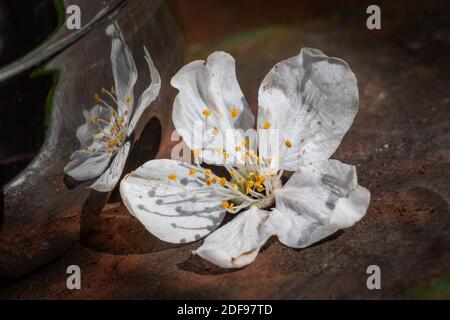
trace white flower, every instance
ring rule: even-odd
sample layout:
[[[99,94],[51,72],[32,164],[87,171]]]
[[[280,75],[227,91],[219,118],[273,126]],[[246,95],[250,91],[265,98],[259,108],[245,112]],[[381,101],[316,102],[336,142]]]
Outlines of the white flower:
[[[225,178],[199,166],[171,160],[152,160],[122,180],[120,191],[126,207],[153,234],[162,240],[173,243],[187,243],[208,236],[200,247],[194,253],[224,268],[241,268],[253,262],[260,249],[271,236],[277,236],[282,243],[293,248],[303,248],[323,239],[341,229],[350,227],[363,217],[370,202],[370,192],[357,184],[356,168],[328,158],[335,152],[357,113],[359,101],[356,77],[343,60],[327,57],[320,50],[304,48],[299,55],[276,65],[263,80],[259,93],[258,129],[279,129],[281,151],[280,168],[276,173],[266,167],[270,159],[261,158],[252,150],[246,152],[246,165],[224,165],[229,174]],[[203,121],[205,129],[252,128],[255,122],[236,79],[234,59],[227,53],[215,52],[206,61],[195,61],[185,66],[172,80],[172,85],[180,91],[174,103],[173,119],[176,129],[182,132],[194,127],[194,122]],[[237,217],[210,235],[221,223],[227,211]],[[182,137],[191,149],[195,149],[189,134]],[[293,172],[287,183],[283,177],[284,171]],[[207,149],[210,140],[204,140]]]
[[[76,134],[81,144],[81,149],[73,153],[69,162],[64,169],[64,173],[78,181],[85,181],[97,178],[90,188],[103,192],[110,192],[115,186],[120,178],[131,147],[130,137],[143,113],[147,108],[158,97],[161,86],[161,78],[146,48],[144,46],[145,57],[149,67],[152,82],[148,88],[144,91],[139,100],[135,109],[133,89],[137,79],[137,72],[135,63],[129,48],[126,44],[118,24],[114,23],[106,29],[106,34],[112,37],[111,61],[115,85],[109,90],[102,88],[102,96],[95,94],[97,105],[90,110],[83,112],[86,123],[79,127]]]

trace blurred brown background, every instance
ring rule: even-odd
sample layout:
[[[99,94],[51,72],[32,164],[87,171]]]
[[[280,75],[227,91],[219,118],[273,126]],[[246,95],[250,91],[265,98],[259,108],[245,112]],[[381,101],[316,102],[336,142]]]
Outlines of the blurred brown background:
[[[179,20],[184,31],[186,43],[189,45],[218,40],[233,33],[274,24],[283,24],[291,22],[299,22],[317,17],[325,16],[331,13],[335,13],[358,4],[357,8],[363,7],[365,3],[370,3],[370,1],[350,0],[332,1],[320,0],[316,1],[296,0],[247,0],[237,1],[215,0],[170,0],[173,6],[175,14]]]

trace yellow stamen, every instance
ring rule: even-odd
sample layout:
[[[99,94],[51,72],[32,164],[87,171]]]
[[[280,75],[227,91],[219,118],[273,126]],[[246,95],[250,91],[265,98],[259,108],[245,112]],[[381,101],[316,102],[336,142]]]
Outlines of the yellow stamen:
[[[113,85],[111,88],[111,93],[112,95],[116,95],[115,87]]]
[[[99,104],[100,100],[101,100],[99,95],[97,93],[96,95],[95,93],[94,98],[97,104],[98,102]]]
[[[236,108],[232,108],[230,113],[232,118],[234,118],[238,117],[239,113],[238,109]]]
[[[230,205],[228,201],[227,203],[226,201],[222,203],[221,206],[221,207],[226,209],[229,208]]]
[[[254,188],[259,192],[261,192],[265,190],[264,186],[259,183],[255,183]]]
[[[232,185],[231,183],[231,188],[237,190],[238,189],[238,185],[234,183]]]
[[[288,148],[292,148],[293,146],[293,144],[291,140],[287,139],[285,142],[285,146]]]
[[[271,123],[269,122],[265,122],[264,125],[264,129],[270,129],[271,125]]]
[[[227,183],[228,182],[226,178],[222,177],[220,181],[220,184],[223,186],[225,186]]]
[[[205,182],[207,186],[211,186],[212,185],[212,181],[211,178],[207,178],[205,181]]]
[[[198,172],[194,169],[190,169],[189,174],[191,176],[193,176]]]
[[[205,108],[202,113],[206,118],[210,117],[212,114],[212,112],[207,108]]]
[[[249,157],[253,157],[255,154],[254,150],[250,150],[245,154]]]
[[[127,96],[126,99],[126,103],[129,105],[131,103],[132,97],[131,96]]]
[[[178,178],[177,177],[175,174],[169,174],[168,176],[169,180],[174,181]]]
[[[220,181],[219,177],[215,176],[213,178],[213,182],[216,183],[218,183]]]
[[[238,174],[239,173],[235,170],[231,172],[230,175],[232,178],[235,178]]]
[[[210,175],[212,174],[212,170],[210,169],[206,169],[204,172],[205,174],[209,176]]]
[[[266,178],[265,177],[261,175],[257,175],[256,177],[256,181],[261,184],[264,183]]]

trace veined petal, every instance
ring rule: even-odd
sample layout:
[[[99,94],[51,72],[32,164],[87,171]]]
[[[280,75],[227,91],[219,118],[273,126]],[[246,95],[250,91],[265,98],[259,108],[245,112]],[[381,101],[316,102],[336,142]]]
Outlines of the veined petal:
[[[149,87],[144,91],[139,100],[136,110],[133,115],[131,122],[128,129],[128,135],[130,135],[133,131],[137,123],[146,109],[155,101],[159,94],[161,87],[161,78],[159,73],[146,47],[144,47],[145,57],[149,67],[151,79],[151,83]]]
[[[130,147],[130,143],[126,142],[119,150],[108,168],[99,178],[95,183],[90,186],[90,188],[101,192],[108,192],[112,191],[118,182],[122,174],[129,153]]]
[[[76,135],[80,143],[82,148],[89,146],[92,142],[95,135],[97,134],[98,126],[95,122],[96,119],[106,120],[104,121],[108,122],[111,117],[111,112],[108,108],[98,105],[88,111],[84,111],[83,114],[86,122],[77,129]],[[100,124],[101,127],[105,125]]]
[[[71,157],[70,162],[66,165],[64,169],[64,173],[69,176],[78,181],[85,181],[93,179],[98,177],[105,171],[109,164],[111,159],[111,155],[107,153],[103,153],[99,152],[95,153],[83,150],[80,150],[73,153]]]
[[[194,61],[182,68],[172,79],[171,85],[180,91],[175,100],[173,110],[173,122],[178,132],[182,135],[184,140],[192,150],[200,148],[202,146],[195,146],[193,139],[193,129],[197,123],[202,124],[202,132],[217,130],[224,136],[227,129],[248,129],[254,126],[254,117],[244,97],[237,80],[235,70],[235,61],[232,56],[224,52],[215,52],[208,57],[207,61]],[[217,145],[211,145],[210,137],[204,137],[202,148],[212,150],[217,149]],[[216,160],[203,154],[204,161],[212,163]]]
[[[112,37],[112,41],[111,60],[117,98],[118,104],[119,114],[124,115],[128,109],[128,115],[131,115],[132,107],[134,104],[134,98],[133,89],[137,79],[137,69],[131,52],[124,39],[123,35],[117,22],[112,23],[106,30],[106,34]]]
[[[255,259],[261,248],[266,242],[276,231],[271,224],[270,215],[273,213],[253,207],[244,212],[238,214],[236,218],[207,237],[201,247],[197,249],[194,253],[211,262],[223,268],[242,268],[252,263]]]
[[[191,170],[197,170],[196,166],[172,160],[151,160],[137,170],[127,176],[122,180],[120,190],[124,203],[129,211],[145,226],[148,231],[163,241],[174,243],[186,243],[201,239],[217,228],[222,221],[226,211],[220,205],[225,199],[216,190],[199,182],[196,178],[205,179],[206,175],[202,173],[197,173],[193,175]]]
[[[303,48],[298,56],[289,59],[278,64],[271,70],[262,83],[259,93],[258,129],[270,125],[271,129],[280,129],[281,162],[280,167],[294,172],[299,166],[311,163],[315,161],[328,159],[337,149],[343,137],[350,127],[358,110],[359,98],[356,77],[345,61],[327,56],[317,49]]]
[[[335,160],[325,160],[301,168],[295,173],[284,187],[275,191],[276,201],[276,218],[290,221],[290,227],[278,233],[279,240],[287,246],[295,248],[303,248],[321,240],[341,229],[349,228],[361,219],[365,214],[370,202],[370,192],[365,188],[358,185],[355,166],[347,165]]]

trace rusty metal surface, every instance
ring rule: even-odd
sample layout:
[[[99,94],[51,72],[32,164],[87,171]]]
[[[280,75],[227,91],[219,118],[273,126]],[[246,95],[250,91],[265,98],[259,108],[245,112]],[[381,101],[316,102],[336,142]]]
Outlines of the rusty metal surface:
[[[264,75],[276,62],[296,54],[302,46],[318,47],[329,55],[337,56],[349,62],[359,81],[361,107],[354,124],[334,158],[357,166],[360,184],[372,191],[372,202],[365,218],[355,226],[307,249],[295,250],[283,246],[275,240],[269,241],[254,263],[245,269],[231,272],[225,271],[190,255],[199,244],[171,247],[150,236],[140,224],[129,215],[120,203],[110,204],[85,227],[84,245],[74,245],[62,258],[24,279],[4,285],[0,292],[0,298],[124,299],[187,298],[224,299],[257,298],[359,298],[376,299],[381,298],[450,297],[448,289],[436,289],[433,284],[438,280],[448,284],[450,277],[450,216],[448,211],[450,159],[450,77],[448,4],[442,1],[426,5],[422,2],[395,3],[383,5],[383,30],[372,32],[361,26],[365,18],[363,8],[299,24],[277,25],[188,50],[188,60],[204,58],[213,50],[227,50],[237,59],[238,78],[249,101],[256,110],[257,88]],[[66,267],[73,264],[80,265],[82,272],[82,290],[70,291],[66,288]],[[380,265],[382,272],[382,290],[369,291],[366,286],[366,267],[373,264]]]

